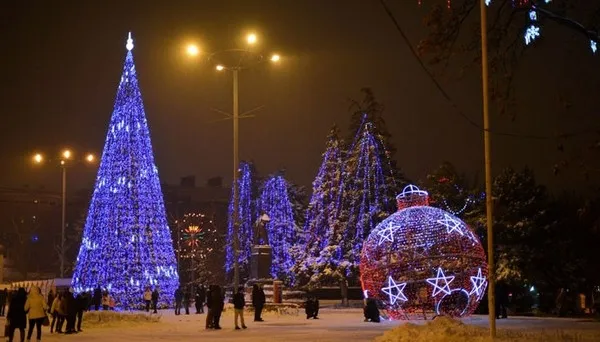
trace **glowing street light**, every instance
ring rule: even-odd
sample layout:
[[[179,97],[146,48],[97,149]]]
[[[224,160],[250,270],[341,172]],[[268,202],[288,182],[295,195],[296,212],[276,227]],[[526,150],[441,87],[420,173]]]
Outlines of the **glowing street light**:
[[[252,34],[248,34],[247,39],[247,43],[250,44],[255,44],[257,42],[257,38],[256,34],[250,33]]]
[[[71,151],[67,149],[68,150],[64,150],[62,153],[63,158],[68,160],[69,159],[70,159],[72,155]]]
[[[217,71],[221,71],[224,70],[224,66],[222,65],[217,65],[216,68]]]
[[[42,154],[38,153],[36,154],[35,154],[33,158],[34,162],[40,164],[38,163],[42,163],[43,159],[43,158]]]
[[[86,157],[86,161],[90,163],[94,162],[95,158],[96,157],[92,154],[88,154]]]
[[[191,45],[188,45],[186,50],[188,55],[193,56],[197,56],[200,52],[200,51],[197,45],[193,44],[189,44]]]
[[[274,54],[272,55],[270,60],[273,62],[279,62],[280,60],[280,56],[278,54]]]

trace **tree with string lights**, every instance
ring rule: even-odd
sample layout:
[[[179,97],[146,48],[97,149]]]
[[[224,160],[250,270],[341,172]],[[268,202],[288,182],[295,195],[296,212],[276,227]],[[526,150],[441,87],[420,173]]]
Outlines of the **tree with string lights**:
[[[179,285],[176,258],[170,231],[167,222],[158,171],[154,161],[151,141],[132,53],[133,41],[130,35],[126,46],[128,50],[118,88],[114,107],[85,225],[72,283],[76,292],[90,291],[99,286],[110,292],[118,307],[131,309],[140,305],[144,290],[148,286],[159,288],[161,305],[172,304],[174,291]]]
[[[292,247],[297,244],[297,234],[298,228],[294,218],[293,208],[288,193],[288,184],[282,175],[275,175],[268,178],[263,185],[261,194],[258,204],[259,212],[267,214],[270,219],[267,228],[269,243],[272,248],[272,256],[271,275],[275,278],[282,280],[289,285],[295,283],[295,277],[292,271],[294,265],[294,261],[292,255]]]
[[[252,163],[245,162],[241,162],[239,170],[238,187],[239,194],[238,209],[239,228],[238,232],[239,240],[239,255],[238,263],[240,271],[240,279],[248,279],[250,272],[250,263],[251,249],[253,238],[253,229],[254,223],[258,216],[256,205],[256,200],[258,192],[256,177],[256,171]],[[233,205],[233,200],[230,200],[229,208],[227,238],[225,264],[225,272],[230,275],[233,271],[234,258],[233,243],[233,236],[234,232],[232,219]]]
[[[183,278],[184,274],[189,274],[189,278],[181,281],[192,283],[203,283],[215,281],[215,274],[222,270],[215,261],[218,257],[223,242],[217,231],[216,227],[212,218],[200,213],[186,213],[179,224],[180,230],[179,234],[178,249],[180,264],[180,270],[187,271],[180,276]]]

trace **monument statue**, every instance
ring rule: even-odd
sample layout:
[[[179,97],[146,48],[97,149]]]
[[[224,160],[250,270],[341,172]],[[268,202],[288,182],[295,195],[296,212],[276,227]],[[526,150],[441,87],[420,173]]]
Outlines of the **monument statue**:
[[[255,224],[254,228],[253,237],[253,245],[269,245],[268,233],[266,229],[266,225],[270,222],[270,218],[265,212],[259,218]]]

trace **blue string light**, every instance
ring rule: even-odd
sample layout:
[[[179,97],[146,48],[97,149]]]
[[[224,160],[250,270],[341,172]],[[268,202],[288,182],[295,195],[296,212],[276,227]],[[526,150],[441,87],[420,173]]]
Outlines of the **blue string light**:
[[[249,274],[251,247],[253,239],[253,225],[257,215],[255,203],[252,195],[253,183],[253,172],[250,164],[246,162],[241,162],[239,169],[240,176],[238,180],[239,197],[238,206],[239,232],[238,230],[239,244],[238,264],[244,278]],[[233,233],[234,235],[232,216],[233,218],[233,190],[232,192],[229,207],[226,253],[226,258],[225,269],[228,274],[233,271],[234,256],[233,243]]]
[[[140,306],[146,286],[158,287],[160,292],[160,303],[170,305],[173,301],[174,290],[180,285],[171,233],[167,223],[162,192],[157,168],[154,162],[149,130],[145,114],[132,53],[133,41],[130,34],[127,44],[128,50],[105,143],[101,161],[83,233],[82,241],[72,281],[75,292],[90,291],[99,286],[109,291],[119,308],[129,309]]]
[[[290,252],[291,248],[296,242],[296,227],[293,214],[292,205],[288,195],[288,188],[287,183],[283,177],[279,175],[271,177],[266,181],[260,198],[259,205],[261,212],[265,212],[270,218],[267,228],[270,244],[272,248],[272,257],[271,276],[285,281],[289,284],[293,284],[295,280],[294,274],[291,269],[294,265]]]

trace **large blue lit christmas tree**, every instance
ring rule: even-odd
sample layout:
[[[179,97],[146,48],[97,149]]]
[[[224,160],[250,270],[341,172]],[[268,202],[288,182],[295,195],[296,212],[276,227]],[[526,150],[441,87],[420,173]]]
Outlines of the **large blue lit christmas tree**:
[[[132,53],[133,41],[130,35],[126,46],[128,50],[117,94],[93,194],[84,228],[82,241],[72,281],[75,292],[88,291],[99,286],[109,291],[119,307],[127,309],[139,306],[142,299],[144,289],[149,286],[159,288],[161,305],[172,303],[174,291],[180,285],[173,244],[165,213],[164,203],[157,169],[155,165],[147,120],[145,114]]]
[[[313,184],[312,194],[306,214],[304,230],[306,238],[306,245],[293,270],[298,276],[298,281],[304,285],[315,286],[326,284],[337,283],[339,275],[334,276],[333,269],[337,268],[341,254],[339,246],[341,229],[340,212],[343,181],[343,153],[338,129],[334,125],[327,138],[326,149],[323,155],[322,163]]]
[[[295,279],[291,268],[295,265],[292,259],[292,248],[296,242],[297,234],[297,229],[294,217],[292,205],[288,193],[288,185],[285,179],[280,174],[269,178],[264,184],[259,203],[259,208],[262,213],[266,213],[271,219],[267,227],[269,242],[272,248],[272,258],[271,275],[275,278],[283,280],[288,284],[293,284]]]
[[[253,226],[258,215],[256,211],[255,198],[255,182],[254,177],[255,173],[252,165],[246,162],[241,162],[239,169],[238,187],[239,191],[238,211],[239,228],[238,232],[239,242],[239,251],[238,260],[241,279],[248,278],[250,265],[251,247],[253,239]],[[228,275],[233,271],[234,258],[233,243],[233,234],[234,234],[232,217],[233,207],[233,198],[231,198],[229,205],[229,217],[227,234],[226,257],[225,270]]]

